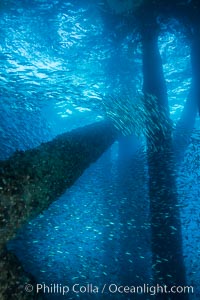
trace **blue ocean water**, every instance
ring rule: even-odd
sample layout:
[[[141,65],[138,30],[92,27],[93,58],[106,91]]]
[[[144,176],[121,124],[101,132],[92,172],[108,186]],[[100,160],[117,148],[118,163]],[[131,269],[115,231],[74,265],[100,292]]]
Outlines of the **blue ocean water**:
[[[142,89],[142,51],[140,39],[126,19],[116,17],[112,19],[104,13],[100,1],[46,1],[16,1],[4,1],[0,8],[0,47],[1,51],[0,86],[1,101],[0,122],[0,136],[1,144],[0,159],[4,160],[17,150],[27,150],[52,139],[59,134],[106,118],[102,102],[110,95],[117,97],[127,93],[134,98]],[[56,283],[72,285],[77,282],[84,285],[89,282],[101,287],[104,283],[113,283],[131,285],[133,278],[136,285],[148,282],[151,277],[151,263],[149,205],[147,163],[144,137],[131,136],[114,144],[96,163],[92,164],[78,180],[61,198],[56,200],[48,209],[21,229],[15,240],[8,245],[19,257],[25,269],[36,277],[37,282]],[[198,299],[200,271],[199,266],[200,251],[199,244],[199,185],[199,117],[196,122],[189,138],[185,152],[179,148],[181,153],[178,163],[177,183],[181,214],[184,256],[188,283],[194,285],[196,293],[190,299]],[[187,99],[191,82],[190,47],[181,30],[181,25],[173,20],[168,25],[169,31],[163,26],[159,41],[159,45],[169,97],[170,114],[175,130]],[[96,299],[99,295],[78,293],[65,299]],[[45,295],[47,299],[64,299],[61,295],[50,295]],[[118,150],[127,143],[129,151],[122,153]],[[120,294],[114,299],[122,299]]]

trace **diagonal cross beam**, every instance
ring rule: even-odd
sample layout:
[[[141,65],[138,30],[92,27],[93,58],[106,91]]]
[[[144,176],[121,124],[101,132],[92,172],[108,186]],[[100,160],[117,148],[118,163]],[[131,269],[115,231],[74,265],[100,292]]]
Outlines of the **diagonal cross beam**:
[[[50,142],[45,143],[34,149],[28,150],[24,152],[15,152],[8,160],[0,162],[0,195],[1,199],[0,206],[0,227],[1,233],[0,246],[4,246],[7,241],[13,237],[17,229],[21,227],[25,222],[35,217],[45,209],[57,198],[63,194],[66,189],[73,185],[73,184],[90,164],[96,161],[107,148],[114,142],[117,137],[117,132],[111,124],[107,121],[102,121],[60,135]]]

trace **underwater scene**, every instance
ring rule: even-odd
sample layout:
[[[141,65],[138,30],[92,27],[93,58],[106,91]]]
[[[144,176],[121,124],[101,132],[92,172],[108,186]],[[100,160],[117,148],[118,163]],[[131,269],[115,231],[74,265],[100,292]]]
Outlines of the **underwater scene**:
[[[0,7],[0,300],[69,300],[109,299],[142,300],[200,300],[200,95],[200,2],[196,0],[85,0],[0,0]]]

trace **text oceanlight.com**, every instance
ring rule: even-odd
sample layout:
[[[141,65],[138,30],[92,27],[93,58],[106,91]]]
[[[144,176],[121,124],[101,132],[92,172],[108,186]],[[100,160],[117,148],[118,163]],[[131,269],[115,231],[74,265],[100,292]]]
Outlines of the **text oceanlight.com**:
[[[153,296],[157,294],[193,294],[194,292],[193,286],[175,286],[169,287],[166,285],[158,285],[160,284],[155,285],[145,284],[138,286],[125,286],[114,284],[116,283],[106,284],[106,283],[101,286],[97,286],[90,283],[83,285],[76,283],[73,285],[51,284],[46,285],[45,282],[41,284],[37,284],[34,286],[30,284],[25,285],[25,291],[30,292],[34,291],[37,293],[41,292],[45,294],[59,294],[64,296],[69,293],[82,294],[88,293],[89,294],[105,293],[110,294],[147,294]]]

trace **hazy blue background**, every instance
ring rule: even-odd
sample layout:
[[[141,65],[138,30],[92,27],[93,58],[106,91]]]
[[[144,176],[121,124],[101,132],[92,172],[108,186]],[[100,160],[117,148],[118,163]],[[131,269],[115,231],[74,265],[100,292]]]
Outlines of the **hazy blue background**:
[[[48,141],[60,133],[101,120],[105,117],[101,100],[111,95],[118,96],[128,93],[131,98],[142,90],[142,69],[140,37],[133,28],[133,23],[124,18],[116,17],[102,11],[102,5],[97,1],[35,1],[5,1],[0,7],[0,97],[1,104],[0,117],[0,159],[6,159],[16,150],[23,150],[37,146],[44,141]],[[69,190],[45,212],[26,226],[12,245],[27,270],[36,276],[38,282],[47,282],[71,284],[75,282],[99,285],[110,282],[121,283],[126,285],[148,283],[151,276],[150,228],[148,210],[147,170],[144,137],[139,141],[133,136],[117,143],[83,174],[73,187]],[[200,252],[199,235],[200,226],[199,193],[199,134],[197,122],[184,157],[180,162],[177,180],[181,209],[183,231],[184,253],[189,283],[199,287],[200,270],[199,265]],[[189,44],[181,31],[181,26],[173,20],[167,25],[163,25],[159,43],[168,90],[171,117],[175,126],[180,116],[189,91],[191,79]],[[128,154],[118,150],[128,143],[132,147]],[[88,299],[95,296],[87,295]]]

